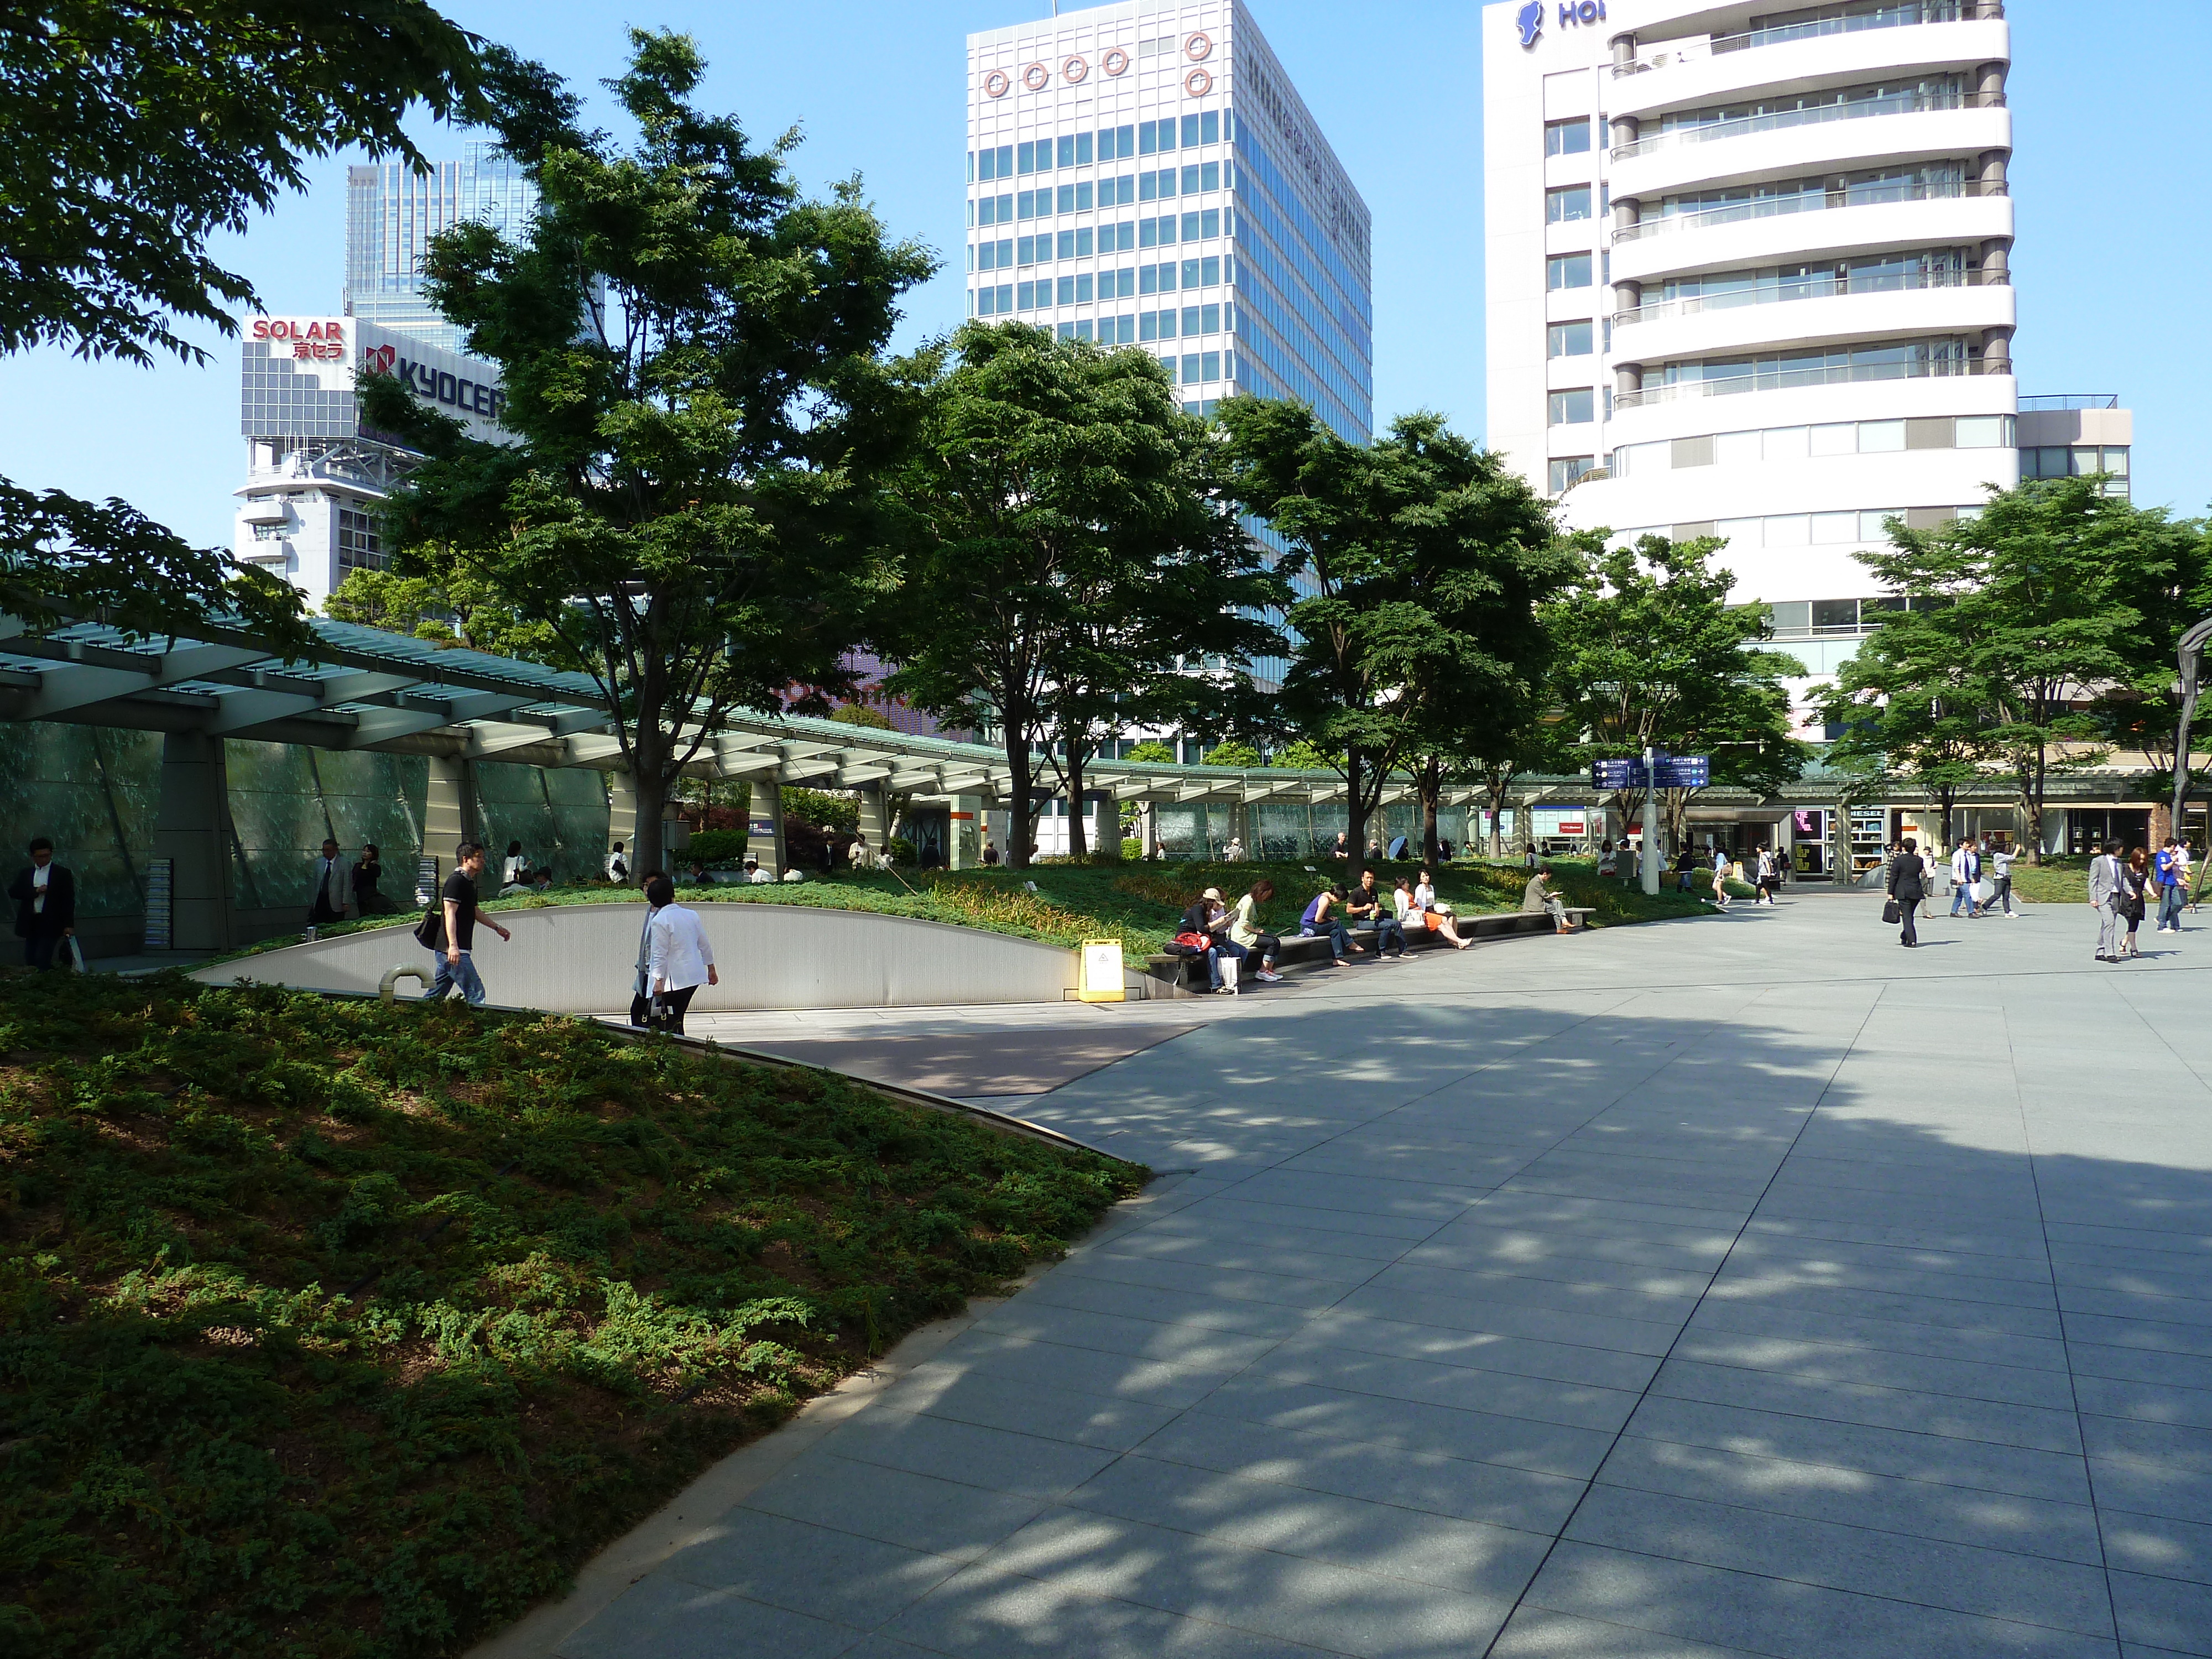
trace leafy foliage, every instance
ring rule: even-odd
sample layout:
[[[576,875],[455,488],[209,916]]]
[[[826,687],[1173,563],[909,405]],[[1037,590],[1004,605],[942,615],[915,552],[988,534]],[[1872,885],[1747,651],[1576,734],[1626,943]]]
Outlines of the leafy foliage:
[[[567,667],[562,640],[551,627],[522,617],[478,572],[443,561],[442,576],[404,575],[393,569],[354,568],[325,602],[325,613],[334,619],[483,652]]]
[[[840,705],[830,713],[830,719],[839,723],[863,728],[888,731],[896,729],[889,717],[878,709],[862,702],[848,702]]]
[[[783,160],[793,139],[757,149],[734,118],[705,114],[690,101],[706,67],[689,38],[633,30],[629,70],[609,85],[641,136],[627,148],[574,125],[574,101],[501,100],[497,130],[540,185],[541,205],[520,246],[477,222],[441,234],[425,261],[427,292],[502,374],[512,446],[478,441],[381,376],[363,382],[369,418],[430,452],[387,512],[406,575],[470,571],[598,681],[636,794],[640,864],[659,866],[663,807],[682,774],[730,709],[828,711],[828,694],[851,689],[842,659],[888,586],[878,476],[902,450],[902,396],[878,356],[894,325],[897,296],[933,267],[918,245],[890,242],[853,179],[824,203],[803,198]]]
[[[306,184],[302,160],[356,146],[420,161],[402,122],[418,100],[441,119],[478,113],[488,82],[524,94],[535,73],[456,27],[422,0],[197,0],[188,7],[149,0],[41,0],[0,15],[0,197],[9,228],[0,261],[0,353],[55,341],[83,355],[150,362],[156,351],[204,363],[207,355],[174,331],[179,318],[234,332],[234,309],[259,303],[246,277],[216,264],[206,246],[217,232],[245,230],[252,216]]]
[[[1210,766],[1256,768],[1261,764],[1261,753],[1255,746],[1239,739],[1230,739],[1220,744],[1205,755],[1204,763]]]
[[[144,980],[9,975],[0,991],[0,1568],[13,1647],[59,1656],[165,1652],[410,1656],[451,1653],[561,1586],[574,1564],[712,1459],[770,1425],[911,1328],[1055,1253],[1141,1176],[1132,1167],[1002,1136],[971,1121],[902,1106],[826,1075],[729,1065],[571,1022]]]
[[[51,490],[37,495],[0,479],[0,615],[19,617],[33,634],[77,618],[97,617],[135,637],[189,632],[213,617],[241,628],[282,653],[304,656],[312,641],[297,590],[258,569],[246,568],[222,550],[193,547],[118,498],[98,505]]]
[[[1710,538],[1678,542],[1649,534],[1633,546],[1604,553],[1577,590],[1548,609],[1547,619],[1557,647],[1553,680],[1570,729],[1581,735],[1577,760],[1639,755],[1647,745],[1673,753],[1709,753],[1713,780],[1767,793],[1799,774],[1803,748],[1791,736],[1784,676],[1804,676],[1804,665],[1785,653],[1756,648],[1769,630],[1763,606],[1728,604],[1732,574],[1711,562],[1723,544]],[[1677,840],[1692,790],[1666,790],[1664,806]],[[1623,817],[1632,816],[1644,791],[1615,798]]]
[[[2121,733],[2172,750],[2175,640],[2212,599],[2204,527],[2105,495],[2094,477],[2035,482],[1992,494],[1978,515],[1923,531],[1890,522],[1891,546],[1858,556],[1886,587],[1911,608],[1890,614],[1845,670],[1829,701],[1829,718],[1863,725],[1854,748],[1863,755],[1887,744],[1890,763],[1940,793],[1990,763],[2011,772],[2030,860],[2038,858],[2049,775],[2101,758],[2103,739]]]
[[[1232,493],[1244,511],[1267,520],[1291,545],[1277,568],[1284,579],[1304,578],[1308,589],[1286,611],[1293,642],[1279,703],[1284,723],[1324,750],[1344,754],[1352,850],[1347,877],[1356,881],[1364,858],[1365,831],[1394,769],[1451,742],[1487,702],[1508,695],[1537,670],[1546,649],[1535,609],[1582,569],[1579,552],[1556,532],[1548,506],[1494,453],[1480,449],[1430,412],[1399,417],[1382,439],[1364,447],[1337,438],[1305,405],[1239,397],[1222,405]]]
[[[1081,799],[1084,766],[1105,740],[1132,725],[1171,725],[1242,680],[1238,670],[1211,671],[1204,679],[1179,672],[1189,659],[1243,659],[1271,646],[1273,631],[1252,619],[1277,593],[1243,533],[1212,490],[1213,448],[1202,422],[1181,412],[1167,376],[1149,352],[1108,349],[1022,325],[963,327],[930,390],[923,443],[904,491],[916,523],[896,622],[880,641],[902,665],[886,683],[895,693],[946,719],[970,720],[978,697],[990,704],[1012,771],[1010,862],[1028,865],[1033,806],[1044,770],[1053,769],[1069,799]],[[1084,818],[1070,817],[1073,851],[1083,854]]]

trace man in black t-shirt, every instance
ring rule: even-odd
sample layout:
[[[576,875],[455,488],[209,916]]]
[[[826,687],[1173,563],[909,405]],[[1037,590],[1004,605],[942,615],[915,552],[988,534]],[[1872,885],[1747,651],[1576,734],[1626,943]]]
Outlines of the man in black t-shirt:
[[[486,989],[472,963],[473,931],[479,918],[477,883],[484,866],[484,850],[479,843],[464,842],[457,848],[455,872],[445,882],[441,895],[445,943],[436,953],[435,972],[428,995],[429,1000],[442,1000],[457,987],[471,1006],[482,1005],[486,1000]],[[483,924],[505,940],[512,940],[510,933],[488,915],[481,917]]]

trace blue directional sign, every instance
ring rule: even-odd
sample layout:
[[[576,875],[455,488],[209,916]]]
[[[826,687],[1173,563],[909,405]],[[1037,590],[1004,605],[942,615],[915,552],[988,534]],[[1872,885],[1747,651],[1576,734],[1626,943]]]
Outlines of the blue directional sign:
[[[1595,760],[1591,767],[1591,787],[1594,790],[1615,791],[1642,788],[1645,784],[1644,763],[1636,757]]]
[[[1675,757],[1660,758],[1656,766],[1657,787],[1696,789],[1711,787],[1710,756]]]

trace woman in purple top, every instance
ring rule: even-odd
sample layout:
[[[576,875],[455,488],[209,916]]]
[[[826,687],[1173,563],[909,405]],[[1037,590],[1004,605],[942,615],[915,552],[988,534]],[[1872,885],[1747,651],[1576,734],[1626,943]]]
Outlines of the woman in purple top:
[[[1341,919],[1334,913],[1345,899],[1342,887],[1332,885],[1311,900],[1301,915],[1299,930],[1301,936],[1327,935],[1330,941],[1334,961],[1340,963],[1348,954],[1364,954],[1364,948],[1351,941]]]

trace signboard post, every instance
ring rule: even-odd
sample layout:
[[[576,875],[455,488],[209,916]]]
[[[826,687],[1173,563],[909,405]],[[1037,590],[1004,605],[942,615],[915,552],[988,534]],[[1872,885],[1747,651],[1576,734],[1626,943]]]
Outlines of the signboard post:
[[[1656,750],[1647,745],[1641,764],[1642,781],[1645,788],[1643,823],[1641,870],[1643,891],[1648,896],[1656,896],[1659,892],[1661,868],[1664,861],[1663,836],[1659,827],[1659,804],[1651,781],[1656,769]]]
[[[1085,940],[1081,948],[1079,1000],[1087,1002],[1118,1002],[1125,1000],[1125,985],[1121,946],[1118,940]]]

